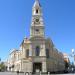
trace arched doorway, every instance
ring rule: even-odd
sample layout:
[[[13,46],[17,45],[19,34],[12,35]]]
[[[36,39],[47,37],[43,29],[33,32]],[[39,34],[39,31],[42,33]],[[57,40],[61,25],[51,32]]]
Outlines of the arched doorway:
[[[34,62],[36,63],[33,63],[33,71],[35,74],[38,70],[38,72],[41,71],[42,71],[42,63],[38,62]]]

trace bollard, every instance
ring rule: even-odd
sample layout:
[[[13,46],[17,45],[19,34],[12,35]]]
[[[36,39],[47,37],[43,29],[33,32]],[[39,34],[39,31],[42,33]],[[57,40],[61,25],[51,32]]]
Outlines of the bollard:
[[[50,72],[48,72],[48,75],[50,75]]]
[[[28,71],[27,73],[26,71],[25,75],[29,75]]]
[[[41,75],[41,71],[40,70],[40,75]]]

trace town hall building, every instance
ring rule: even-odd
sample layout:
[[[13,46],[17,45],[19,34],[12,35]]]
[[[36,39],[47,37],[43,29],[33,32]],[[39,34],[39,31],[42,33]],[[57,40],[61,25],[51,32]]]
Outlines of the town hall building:
[[[27,38],[27,37],[23,39],[22,43],[21,44],[19,49],[18,50],[14,49],[10,53],[8,60],[8,71],[15,71],[30,72],[35,72],[39,71],[44,72],[48,72],[48,71],[50,72],[63,71],[65,67],[64,62],[63,54],[56,49],[51,39],[50,38],[46,38],[45,35],[45,30],[43,17],[42,10],[39,0],[35,0],[34,4],[32,8],[32,17],[30,31],[30,37]]]

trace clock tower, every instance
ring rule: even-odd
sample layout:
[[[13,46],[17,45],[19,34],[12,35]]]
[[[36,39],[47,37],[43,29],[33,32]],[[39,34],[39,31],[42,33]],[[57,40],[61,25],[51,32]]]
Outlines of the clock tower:
[[[41,6],[39,2],[39,0],[35,0],[35,2],[32,8],[32,18],[30,32],[30,37],[44,37],[44,24],[42,15],[42,11]]]

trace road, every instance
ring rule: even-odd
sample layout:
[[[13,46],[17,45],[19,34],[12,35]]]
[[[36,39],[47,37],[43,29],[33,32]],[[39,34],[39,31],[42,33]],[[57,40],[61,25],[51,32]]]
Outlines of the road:
[[[0,75],[27,75],[29,74],[20,73],[20,74],[9,72],[0,72]],[[49,74],[52,75],[75,75],[75,73],[73,74]],[[47,74],[40,74],[43,75],[49,75]],[[33,74],[36,75],[40,75],[38,74]],[[31,75],[30,73],[29,75]]]

